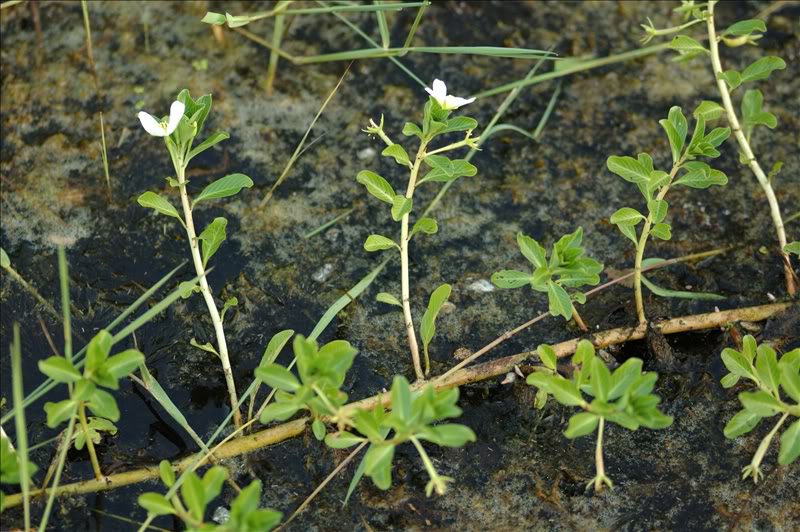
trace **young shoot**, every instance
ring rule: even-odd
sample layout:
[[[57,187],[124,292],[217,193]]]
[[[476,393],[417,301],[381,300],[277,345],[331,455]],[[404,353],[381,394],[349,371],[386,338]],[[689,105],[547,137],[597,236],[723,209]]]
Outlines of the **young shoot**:
[[[626,207],[617,210],[609,219],[622,233],[634,243],[636,251],[634,278],[634,286],[637,316],[640,324],[646,323],[642,292],[642,266],[646,246],[650,236],[663,240],[671,239],[671,226],[666,221],[669,205],[665,198],[671,187],[679,185],[702,190],[713,185],[725,185],[728,180],[725,174],[696,159],[700,157],[715,158],[721,155],[717,149],[730,134],[730,128],[716,128],[706,134],[706,122],[719,117],[718,105],[708,102],[702,102],[693,113],[696,122],[694,131],[687,143],[688,123],[680,107],[675,106],[670,109],[668,117],[659,122],[667,134],[672,155],[672,168],[668,173],[654,168],[653,159],[648,153],[641,153],[635,158],[628,156],[610,156],[606,163],[609,170],[637,186],[646,204],[647,217],[634,208]],[[641,230],[637,233],[637,226],[643,222]]]
[[[422,127],[412,122],[407,122],[402,131],[405,136],[418,138],[419,145],[413,159],[408,155],[408,151],[400,144],[393,142],[384,129],[382,117],[378,125],[372,120],[365,132],[379,137],[387,146],[381,153],[409,171],[405,195],[397,194],[391,184],[384,178],[376,173],[366,170],[358,173],[357,179],[372,196],[389,205],[392,219],[400,224],[400,238],[399,243],[383,235],[372,234],[367,239],[363,247],[370,252],[396,248],[401,255],[401,298],[387,293],[380,293],[377,300],[401,307],[414,369],[417,379],[422,380],[430,371],[428,347],[433,335],[433,320],[450,293],[449,285],[443,285],[436,289],[431,297],[427,315],[432,317],[428,324],[423,320],[421,334],[423,338],[425,357],[425,368],[423,373],[412,313],[410,298],[409,259],[409,242],[418,233],[435,234],[438,230],[438,221],[429,217],[420,217],[410,227],[410,217],[413,210],[413,197],[417,186],[427,182],[447,183],[464,176],[475,176],[478,169],[465,159],[451,159],[443,154],[463,148],[477,148],[478,137],[472,137],[472,132],[477,126],[477,121],[466,116],[450,117],[452,111],[472,102],[475,98],[465,99],[448,94],[445,83],[437,79],[431,88],[425,90],[431,95],[424,107]],[[434,148],[432,144],[437,137],[464,131],[464,139]],[[421,175],[423,164],[428,170]]]
[[[572,439],[598,431],[595,456],[596,475],[587,485],[587,489],[593,485],[596,492],[601,491],[604,485],[613,488],[612,480],[606,475],[603,456],[604,429],[606,421],[615,423],[629,430],[636,430],[640,427],[655,429],[666,428],[672,424],[673,418],[658,411],[659,397],[651,393],[659,376],[655,372],[642,372],[643,361],[636,358],[628,359],[612,373],[601,359],[595,355],[594,345],[586,340],[581,340],[572,359],[574,370],[571,378],[567,379],[558,373],[557,356],[553,348],[547,345],[540,345],[537,352],[544,366],[527,377],[527,383],[538,388],[540,394],[552,395],[556,401],[566,406],[580,407],[583,411],[572,416],[564,433],[567,438]],[[591,400],[585,400],[584,395],[591,396]]]
[[[176,218],[185,229],[196,274],[200,278],[199,285],[185,283],[184,292],[186,298],[196,291],[202,294],[215,331],[217,342],[216,350],[209,344],[193,343],[217,355],[222,364],[236,429],[242,425],[241,413],[237,407],[238,399],[223,324],[223,317],[226,309],[235,304],[233,299],[226,302],[221,314],[206,276],[207,265],[226,238],[227,218],[218,217],[211,221],[201,233],[197,235],[193,218],[196,207],[201,203],[236,195],[244,188],[253,187],[253,181],[247,176],[239,173],[231,174],[211,183],[192,199],[187,190],[186,170],[190,161],[196,156],[220,142],[229,138],[229,133],[217,131],[194,147],[194,140],[199,137],[211,109],[212,99],[210,95],[205,95],[193,101],[188,91],[183,89],[171,106],[169,116],[160,120],[144,112],[140,112],[138,116],[143,127],[150,135],[163,138],[176,174],[176,179],[167,178],[168,185],[178,189],[182,207],[183,217],[168,199],[154,192],[146,192],[138,198],[138,203],[145,207],[154,209],[157,213]]]
[[[319,348],[315,342],[298,335],[293,344],[299,376],[295,375],[284,367],[273,363],[257,368],[255,372],[257,378],[277,390],[275,403],[266,407],[259,418],[262,423],[287,420],[300,410],[308,410],[313,417],[312,430],[317,439],[336,449],[347,448],[366,442],[371,443],[364,460],[364,474],[371,477],[376,486],[384,490],[391,486],[391,468],[395,449],[398,445],[409,442],[415,446],[430,477],[426,490],[428,497],[434,491],[440,495],[445,494],[447,483],[454,480],[438,473],[420,440],[448,447],[461,447],[470,441],[475,441],[475,434],[466,426],[455,424],[432,425],[438,421],[459,416],[462,412],[456,405],[458,398],[458,389],[436,392],[429,383],[423,390],[412,391],[407,380],[401,376],[395,377],[391,391],[392,411],[387,413],[381,402],[372,410],[353,409],[346,406],[347,394],[340,390],[357,351],[347,342],[338,340]],[[326,423],[336,425],[336,432],[328,433]]]
[[[522,254],[533,266],[533,271],[529,273],[515,270],[503,270],[492,274],[492,282],[500,288],[510,289],[529,285],[536,291],[548,294],[549,311],[554,316],[562,316],[566,320],[574,319],[579,328],[585,332],[589,330],[575,307],[575,303],[582,304],[586,303],[586,296],[577,289],[586,285],[595,286],[600,282],[599,273],[603,270],[603,265],[591,258],[583,256],[585,252],[582,246],[583,231],[580,226],[575,232],[562,237],[554,244],[549,261],[544,247],[532,238],[521,233],[517,233],[517,243]]]
[[[785,60],[775,56],[764,56],[758,59],[741,71],[732,69],[724,70],[720,52],[720,42],[728,48],[736,48],[747,45],[757,46],[767,29],[764,21],[757,19],[740,20],[719,33],[715,24],[715,9],[719,0],[711,0],[701,4],[684,1],[682,6],[675,10],[684,13],[686,19],[690,21],[680,26],[658,30],[650,26],[644,26],[648,40],[658,35],[666,35],[680,32],[696,23],[705,23],[708,40],[708,48],[693,38],[682,34],[675,36],[669,46],[678,53],[677,60],[686,61],[700,57],[708,59],[713,70],[722,105],[711,102],[719,115],[724,113],[739,147],[739,162],[751,170],[766,196],[779,245],[778,251],[783,261],[786,288],[789,295],[794,295],[797,290],[790,254],[785,250],[788,241],[780,208],[774,189],[777,180],[773,179],[783,163],[776,160],[770,173],[764,171],[752,148],[752,137],[756,126],[765,126],[770,129],[777,127],[777,117],[763,109],[763,93],[758,89],[747,89],[740,102],[741,114],[737,115],[733,100],[733,93],[741,86],[768,79],[774,71],[786,69]]]
[[[114,390],[119,389],[119,380],[124,378],[139,367],[144,361],[144,355],[136,349],[129,349],[111,356],[112,338],[111,334],[103,329],[88,344],[84,369],[82,375],[71,361],[62,356],[52,356],[38,363],[40,371],[58,383],[66,384],[69,398],[58,402],[48,402],[44,405],[48,427],[53,428],[77,416],[81,430],[73,436],[75,447],[80,450],[85,444],[88,451],[95,476],[98,481],[103,478],[94,445],[100,441],[100,431],[117,432],[113,422],[120,420],[120,412],[114,396],[103,388]],[[86,418],[87,409],[97,417]]]
[[[274,510],[257,508],[261,500],[262,486],[261,480],[256,480],[241,490],[231,504],[229,516],[224,523],[216,525],[205,520],[206,509],[211,502],[221,494],[223,484],[228,477],[228,471],[220,466],[213,466],[206,471],[202,478],[192,471],[187,473],[180,487],[180,495],[176,494],[169,499],[160,493],[148,492],[139,496],[138,503],[153,516],[172,515],[183,521],[187,530],[210,532],[271,531],[281,522],[282,514]],[[165,460],[159,464],[160,477],[166,488],[172,488],[176,483],[176,476],[169,461]]]
[[[724,429],[725,436],[730,439],[746,434],[755,428],[762,419],[780,415],[778,421],[761,442],[750,463],[742,469],[743,479],[751,476],[756,484],[763,475],[761,464],[772,441],[784,424],[790,422],[789,426],[781,434],[778,461],[781,465],[792,464],[800,455],[800,349],[795,349],[782,355],[779,360],[774,349],[766,344],[757,345],[755,337],[748,335],[744,337],[741,352],[727,347],[720,355],[729,373],[721,379],[722,387],[731,388],[742,380],[755,384],[757,391],[744,391],[738,394],[743,409],[731,418]]]

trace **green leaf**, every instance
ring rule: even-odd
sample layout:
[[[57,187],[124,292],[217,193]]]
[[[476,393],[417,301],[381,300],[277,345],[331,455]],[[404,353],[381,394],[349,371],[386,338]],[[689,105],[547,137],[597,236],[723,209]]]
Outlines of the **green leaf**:
[[[213,466],[205,473],[202,479],[202,483],[204,495],[204,502],[207,504],[220,495],[223,483],[224,483],[228,476],[227,470],[221,466]]]
[[[781,374],[778,365],[776,351],[766,344],[763,344],[757,347],[756,372],[762,384],[774,392],[778,392]]]
[[[411,419],[411,391],[408,382],[405,377],[399,375],[394,377],[391,389],[391,402],[392,412],[398,416],[402,420],[407,421]]]
[[[439,182],[449,182],[462,177],[470,177],[477,174],[477,168],[465,159],[452,160],[452,171],[450,172],[449,167],[435,167],[417,182],[419,184],[430,181]],[[429,158],[439,156],[429,156],[425,159],[427,163]]]
[[[602,401],[606,401],[609,399],[609,395],[611,388],[611,373],[600,357],[595,357],[592,362],[591,373],[591,381],[593,395],[598,399]]]
[[[762,110],[763,101],[763,95],[760,90],[754,89],[746,91],[741,104],[743,120],[743,127],[747,133],[756,125],[764,125],[773,130],[777,125],[777,120],[775,116],[768,112]]]
[[[764,21],[756,19],[750,19],[737,22],[730,26],[722,32],[720,36],[726,36],[730,35],[741,36],[745,36],[757,31],[762,33],[767,31]]]
[[[393,157],[397,163],[403,166],[411,166],[410,160],[408,155],[405,149],[399,144],[393,144],[389,146],[382,151],[382,156]]]
[[[788,253],[792,253],[796,255],[800,256],[800,241],[793,241],[785,246],[784,248],[784,252],[788,254]]]
[[[394,206],[394,199],[396,195],[391,185],[382,176],[370,171],[364,170],[357,174],[357,181],[366,187],[369,193],[381,201]]]
[[[438,134],[443,134],[461,131],[470,131],[476,129],[478,125],[478,122],[472,118],[464,116],[459,116],[446,120],[446,127]]]
[[[409,236],[409,239],[413,237],[416,233],[421,232],[428,234],[435,234],[438,230],[438,225],[435,219],[427,217],[423,217],[416,221]]]
[[[630,358],[617,368],[611,376],[610,387],[607,400],[612,401],[622,396],[633,384],[641,374],[643,363],[642,359],[634,358]]]
[[[47,417],[47,426],[50,428],[55,428],[59,425],[73,416],[77,410],[77,404],[74,400],[68,399],[56,403],[50,402],[45,403],[44,407]]]
[[[745,409],[754,414],[764,417],[771,416],[782,410],[782,404],[766,391],[761,390],[756,392],[743,392],[739,394],[739,399]]]
[[[531,274],[519,271],[511,270],[501,270],[501,271],[494,273],[491,278],[493,284],[500,288],[518,288],[526,285],[531,282],[532,278]]]
[[[180,294],[181,298],[186,299],[196,292],[200,292],[200,287],[198,286],[196,281],[185,281],[180,283],[177,290]]]
[[[709,133],[709,134],[704,137],[704,142],[709,144],[715,148],[721,145],[730,135],[731,131],[727,126],[723,128],[716,128]]]
[[[780,384],[786,394],[799,404],[800,402],[800,369],[797,367],[793,367],[789,364],[786,364],[780,367]]]
[[[636,230],[634,225],[619,225],[617,226],[621,233],[629,239],[638,247],[638,240]]]
[[[720,171],[714,170],[705,171],[698,169],[692,169],[675,181],[675,185],[682,185],[698,189],[704,189],[714,185],[721,186],[727,184],[728,180],[726,175]]]
[[[262,356],[259,367],[264,367],[274,362],[284,347],[295,331],[291,329],[287,329],[279,332],[274,335],[269,342]]]
[[[655,199],[648,202],[648,209],[650,216],[651,221],[657,224],[663,221],[666,217],[668,209],[668,202],[664,200],[659,200]]]
[[[582,412],[573,415],[570,419],[567,429],[564,433],[567,438],[572,439],[589,434],[595,431],[599,422],[599,417],[594,414],[587,412]]]
[[[584,401],[581,393],[575,383],[566,379],[560,377],[550,378],[548,390],[558,402],[566,406],[580,406],[584,404]]]
[[[194,472],[189,472],[186,476],[184,481],[180,488],[183,501],[186,505],[189,512],[195,519],[202,521],[204,516],[206,504],[203,484],[199,477]]]
[[[72,399],[78,401],[85,401],[89,399],[92,395],[96,389],[96,385],[90,380],[85,378],[82,378],[76,382],[72,396]]]
[[[166,199],[156,193],[148,191],[139,196],[137,201],[142,207],[151,208],[162,214],[176,218],[183,224],[183,220],[175,207]]]
[[[153,492],[149,492],[143,494],[138,497],[138,504],[148,511],[151,514],[157,516],[174,514],[176,513],[171,503],[161,494]]]
[[[376,471],[383,468],[390,467],[394,454],[394,445],[388,444],[372,444],[367,451],[365,458],[366,463],[365,472],[369,477]]]
[[[115,379],[120,379],[128,375],[138,368],[141,363],[145,360],[144,355],[136,349],[128,349],[107,359],[102,367]]]
[[[439,446],[455,448],[463,447],[468,442],[472,442],[476,441],[476,434],[468,427],[460,424],[448,423],[430,427],[424,427],[420,433],[419,438],[429,441]]]
[[[246,175],[239,173],[234,173],[226,176],[210,184],[193,200],[192,209],[200,202],[214,199],[218,199],[232,196],[238,193],[243,188],[249,188],[253,186],[253,181]]]
[[[671,240],[671,228],[670,224],[664,223],[658,223],[651,229],[650,234],[653,236],[662,240]]]
[[[713,101],[703,100],[697,107],[693,113],[693,116],[697,119],[701,117],[707,122],[715,120],[721,117],[724,112],[724,108],[718,103]]]
[[[780,448],[778,460],[780,465],[787,465],[793,463],[800,455],[800,419],[798,419],[783,432],[780,439]]]
[[[391,213],[392,217],[395,221],[399,221],[407,214],[411,212],[413,204],[412,199],[406,197],[402,195],[396,195],[393,201],[393,205],[391,209]]]
[[[334,449],[341,449],[348,448],[366,441],[366,439],[346,431],[341,431],[337,433],[330,433],[325,436],[325,444]]]
[[[159,471],[160,477],[163,483],[169,488],[173,486],[176,480],[175,473],[170,462],[167,460],[162,460],[159,465]]]
[[[196,121],[197,125],[197,134],[201,133],[205,121],[210,111],[212,104],[212,98],[210,94],[204,95],[195,100],[191,98],[189,91],[184,88],[179,94],[176,99],[185,105],[184,115],[189,118]]]
[[[693,56],[703,52],[709,53],[707,49],[702,46],[699,42],[692,38],[684,35],[679,35],[674,37],[669,46],[672,49],[678,52],[682,55],[689,55]]]
[[[217,217],[208,225],[198,237],[201,243],[202,251],[202,256],[203,266],[205,267],[210,259],[216,252],[219,248],[222,242],[226,241],[226,229],[228,221],[222,217]]]
[[[406,136],[416,136],[421,139],[423,138],[423,133],[419,126],[415,124],[410,122],[406,122],[401,132]]]
[[[774,70],[782,70],[786,68],[786,63],[781,58],[774,56],[767,56],[759,59],[750,65],[742,72],[741,79],[741,83],[752,81],[767,79]]]
[[[327,430],[324,423],[321,419],[317,418],[312,423],[312,431],[315,437],[318,441],[322,441],[326,436]]]
[[[377,301],[388,304],[397,306],[402,308],[402,304],[394,295],[384,292],[380,292],[382,293],[377,294],[376,299]]]
[[[435,321],[441,308],[447,301],[451,293],[451,287],[448,283],[440,286],[431,294],[428,306],[423,316],[420,327],[420,332],[426,356],[428,351],[428,347],[434,336],[435,332]]]
[[[227,132],[221,131],[217,131],[210,136],[200,144],[193,148],[189,153],[186,162],[190,161],[194,157],[221,142],[230,138],[230,136]]]
[[[110,353],[112,345],[112,337],[109,332],[103,329],[98,332],[90,341],[87,347],[86,368],[90,373],[97,370],[105,361]]]
[[[275,420],[284,421],[292,416],[301,408],[294,403],[282,402],[277,402],[267,406],[262,412],[260,417],[260,421],[263,425]]]
[[[729,70],[719,74],[719,77],[728,84],[730,92],[734,90],[741,85],[742,79],[742,75],[737,71],[733,70]]]
[[[677,163],[681,156],[682,151],[684,147],[686,135],[688,131],[688,127],[686,119],[682,113],[681,108],[677,106],[673,106],[670,111],[667,119],[662,119],[659,122],[666,133],[670,143],[673,160],[673,163]]]
[[[721,357],[726,367],[731,373],[740,377],[748,378],[755,381],[756,377],[752,370],[750,362],[740,353],[730,348],[726,348],[721,352]]]
[[[10,259],[8,255],[4,249],[0,248],[0,267],[1,267],[6,269],[11,267],[11,264]]]
[[[224,322],[225,316],[228,310],[231,308],[238,306],[239,302],[237,297],[233,296],[224,301],[223,308],[220,314],[220,320]]]
[[[544,366],[554,371],[557,369],[557,355],[554,349],[550,346],[545,344],[540,344],[537,349],[537,353]]]
[[[537,241],[532,238],[527,236],[520,232],[518,232],[516,238],[519,248],[524,257],[536,267],[547,267],[546,250]]]
[[[115,422],[119,420],[120,414],[117,403],[112,394],[101,389],[96,389],[94,393],[87,403],[87,405],[92,412],[97,416],[105,418]]]
[[[740,376],[730,373],[721,378],[720,382],[724,389],[728,389],[732,387],[738,383],[740,379]]]
[[[759,423],[762,417],[747,410],[742,410],[735,415],[726,425],[724,429],[725,438],[732,439],[749,432]]]
[[[551,315],[556,316],[560,315],[567,320],[572,319],[573,309],[571,299],[565,290],[553,281],[548,281],[547,284],[548,299],[549,311]]]
[[[621,157],[617,156],[610,156],[607,161],[607,166],[610,171],[618,175],[627,181],[632,183],[646,185],[649,183],[650,173],[639,161],[628,156]]]
[[[390,239],[382,235],[372,234],[367,239],[364,245],[364,249],[369,252],[389,249],[393,247],[400,249],[399,245]]]
[[[58,383],[73,383],[83,378],[74,365],[63,357],[57,356],[53,356],[37,363],[40,371]]]
[[[287,369],[277,364],[270,364],[264,367],[260,367],[255,370],[256,377],[274,389],[283,390],[293,392],[300,388],[300,383],[296,377]]]

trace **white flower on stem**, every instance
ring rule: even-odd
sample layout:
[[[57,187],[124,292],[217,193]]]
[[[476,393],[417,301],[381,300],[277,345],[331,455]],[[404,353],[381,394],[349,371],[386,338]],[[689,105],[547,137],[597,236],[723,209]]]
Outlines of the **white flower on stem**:
[[[176,101],[171,104],[170,110],[169,119],[165,121],[160,121],[151,115],[145,112],[139,112],[138,117],[144,129],[151,135],[158,137],[165,137],[171,135],[178,126],[185,110],[185,106],[181,101]]]
[[[447,94],[446,84],[442,81],[438,79],[435,79],[432,85],[432,89],[428,88],[425,89],[437,102],[443,110],[453,110],[470,103],[474,101],[475,97],[466,99]]]

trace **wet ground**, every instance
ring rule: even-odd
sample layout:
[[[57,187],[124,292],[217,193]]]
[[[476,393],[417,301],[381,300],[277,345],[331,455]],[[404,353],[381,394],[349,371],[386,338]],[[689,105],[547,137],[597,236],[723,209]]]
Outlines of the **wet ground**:
[[[363,239],[372,232],[391,234],[393,225],[353,177],[365,167],[380,172],[399,187],[404,178],[396,164],[381,160],[379,143],[360,132],[369,118],[384,114],[388,131],[398,139],[404,121],[419,118],[425,94],[417,84],[386,59],[356,62],[312,133],[318,140],[304,153],[265,209],[258,205],[280,173],[315,113],[346,67],[342,62],[302,67],[280,63],[275,93],[268,97],[262,84],[268,57],[265,49],[226,29],[224,47],[200,20],[207,10],[242,13],[265,9],[257,3],[89,2],[99,91],[87,62],[80,4],[37,2],[40,33],[29,3],[2,11],[2,228],[0,238],[14,268],[56,306],[58,290],[54,238],[68,238],[72,300],[80,312],[74,323],[79,346],[188,255],[180,226],[137,205],[136,197],[148,189],[173,194],[163,179],[172,171],[162,145],[138,127],[137,110],[163,114],[180,89],[215,96],[209,127],[229,130],[232,139],[193,161],[189,189],[196,193],[210,180],[235,171],[250,175],[257,185],[236,197],[198,209],[198,226],[222,214],[229,219],[228,240],[214,259],[210,282],[221,299],[235,295],[241,303],[226,325],[237,385],[244,390],[270,336],[287,327],[307,334],[330,305],[382,260],[362,250]],[[738,408],[735,394],[721,389],[719,351],[731,343],[728,334],[712,331],[669,338],[676,360],[656,388],[675,424],[664,431],[609,429],[605,456],[616,490],[592,496],[582,488],[593,475],[593,439],[567,440],[561,435],[569,410],[551,405],[541,413],[532,408],[532,392],[523,384],[501,385],[499,378],[462,389],[463,422],[476,430],[478,441],[462,450],[430,450],[437,469],[458,480],[446,497],[425,499],[426,473],[412,449],[399,449],[393,489],[383,493],[364,481],[345,510],[340,506],[355,465],[330,485],[291,528],[324,530],[433,528],[494,529],[735,529],[788,530],[800,527],[798,466],[777,468],[776,448],[766,454],[766,479],[757,486],[738,478],[768,426],[732,442],[723,438],[722,427]],[[412,299],[420,316],[430,291],[444,281],[453,285],[452,310],[439,318],[432,354],[434,373],[451,367],[457,348],[476,349],[543,310],[546,300],[527,290],[484,291],[494,270],[525,267],[513,238],[519,229],[547,244],[582,225],[588,253],[617,271],[632,265],[633,251],[607,219],[619,206],[639,206],[636,189],[605,170],[606,157],[650,151],[659,166],[667,164],[669,147],[657,122],[675,104],[690,112],[702,99],[716,99],[709,66],[702,61],[676,65],[667,53],[568,77],[540,143],[512,134],[497,134],[473,160],[480,174],[456,183],[434,213],[441,230],[435,237],[415,239],[412,249]],[[664,287],[718,292],[727,298],[716,302],[646,298],[648,314],[657,318],[765,303],[785,293],[765,201],[749,171],[737,165],[736,148],[727,142],[716,165],[730,177],[729,186],[708,191],[677,189],[669,195],[673,240],[652,244],[647,254],[668,258],[730,245],[741,247],[724,257],[665,269],[651,277]],[[639,24],[648,16],[663,26],[672,2],[496,3],[445,2],[429,7],[415,42],[427,45],[484,45],[549,48],[564,56],[607,55],[638,48]],[[201,298],[179,302],[135,334],[148,366],[199,434],[209,436],[227,412],[223,374],[211,355],[189,346],[189,340],[214,341]],[[754,135],[754,148],[768,167],[780,159],[785,169],[774,179],[785,214],[800,210],[798,7],[789,5],[771,15],[761,47],[725,51],[728,65],[741,69],[763,53],[782,56],[789,65],[761,87],[780,127]],[[373,300],[378,290],[399,293],[399,267],[391,263],[365,294],[345,309],[320,337],[347,339],[361,350],[345,387],[354,400],[388,387],[394,374],[412,375],[398,314]],[[267,488],[263,503],[289,514],[344,457],[305,436],[230,462],[241,485],[260,477]],[[132,382],[117,393],[123,416],[119,435],[98,447],[105,473],[181,457],[195,448],[190,438]],[[41,382],[35,361],[50,355],[45,328],[60,350],[59,327],[25,290],[6,274],[2,275],[2,395],[10,399],[9,344],[13,321],[22,324],[26,391]],[[445,79],[456,94],[469,94],[524,77],[533,64],[519,60],[408,55],[400,60],[424,80]],[[59,501],[53,524],[61,530],[122,530],[134,527],[102,512],[144,519],[135,497],[156,483]],[[364,47],[364,43],[336,18],[295,18],[285,48],[298,55]],[[635,322],[631,290],[619,286],[593,298],[581,311],[586,321],[602,329]],[[486,356],[501,356],[575,336],[576,329],[550,318]],[[524,91],[501,120],[529,129],[535,127],[555,87],[546,83]],[[762,339],[798,346],[796,311],[766,324]],[[735,2],[718,7],[719,26],[756,15],[767,2]],[[30,439],[35,442],[54,436],[38,406],[28,412]],[[84,453],[71,453],[63,482],[92,477]],[[393,42],[402,43],[415,14],[408,10],[390,17]],[[468,111],[484,126],[503,98],[479,99]],[[105,118],[111,185],[108,192],[100,155],[99,112]],[[643,357],[650,369],[658,369],[645,343],[633,343],[612,354]],[[352,214],[309,240],[303,235],[352,207]],[[373,16],[348,16],[376,37]],[[419,206],[433,198],[436,187],[425,187],[414,198]],[[33,454],[41,470],[52,458],[51,447]],[[270,22],[258,22],[246,28],[268,38]],[[20,526],[18,512],[3,515],[3,527]],[[192,277],[187,267],[175,282]],[[800,233],[797,220],[787,230]]]

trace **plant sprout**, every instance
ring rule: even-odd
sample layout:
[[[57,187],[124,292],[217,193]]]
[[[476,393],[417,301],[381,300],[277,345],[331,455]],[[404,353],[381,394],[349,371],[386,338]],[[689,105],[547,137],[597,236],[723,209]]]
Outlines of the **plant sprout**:
[[[610,156],[607,161],[608,169],[629,182],[636,184],[646,203],[648,214],[644,215],[634,208],[626,207],[619,209],[611,216],[610,221],[617,226],[622,233],[634,243],[636,250],[634,281],[636,308],[639,324],[646,324],[642,292],[642,267],[646,245],[650,236],[663,240],[669,240],[672,236],[670,224],[665,222],[669,205],[665,198],[671,187],[678,185],[702,189],[715,185],[725,185],[728,180],[725,174],[696,159],[700,157],[717,158],[720,154],[717,149],[730,134],[730,128],[716,128],[706,134],[706,122],[718,118],[722,109],[714,102],[702,102],[693,113],[696,122],[693,134],[687,143],[688,123],[680,107],[675,106],[670,109],[668,117],[659,122],[667,135],[671,149],[673,165],[669,173],[654,168],[653,159],[649,153],[639,153],[636,159],[628,156]],[[636,226],[644,221],[642,229],[637,235]]]
[[[226,309],[237,304],[234,297],[224,303],[222,313],[218,308],[206,276],[208,262],[226,239],[227,218],[217,217],[197,236],[193,219],[195,207],[204,202],[236,195],[243,188],[253,187],[253,182],[249,177],[239,173],[227,175],[205,187],[199,195],[191,199],[187,190],[186,170],[189,163],[194,157],[229,137],[228,133],[221,131],[215,132],[198,145],[193,147],[194,140],[200,135],[211,108],[212,98],[207,94],[194,101],[187,90],[182,90],[171,106],[169,117],[160,120],[144,112],[138,114],[144,129],[151,135],[163,138],[178,179],[166,178],[171,187],[178,188],[181,200],[183,215],[164,197],[154,192],[146,192],[138,198],[138,203],[157,212],[177,219],[185,229],[195,270],[200,280],[199,286],[193,283],[183,283],[184,296],[188,297],[195,291],[199,291],[203,296],[217,339],[217,350],[210,344],[201,345],[196,342],[191,344],[219,356],[223,369],[236,429],[242,426],[242,418],[238,406],[238,399],[222,320]]]
[[[450,294],[450,285],[442,285],[436,289],[431,297],[427,313],[428,319],[423,319],[421,334],[423,339],[425,356],[425,370],[422,369],[410,301],[409,256],[409,244],[414,235],[420,233],[433,234],[438,231],[438,224],[435,219],[428,217],[419,217],[410,229],[410,215],[413,209],[413,197],[417,186],[427,182],[438,182],[447,183],[464,176],[475,176],[477,168],[464,159],[452,160],[442,154],[465,147],[477,148],[478,137],[472,137],[472,132],[477,126],[477,120],[463,116],[450,118],[451,111],[474,100],[449,96],[444,82],[437,79],[428,91],[431,95],[424,107],[422,127],[410,122],[406,123],[402,130],[404,135],[417,137],[420,143],[413,161],[404,147],[392,141],[383,128],[383,117],[378,125],[372,120],[365,132],[379,137],[387,146],[382,153],[410,171],[405,195],[395,193],[394,188],[386,179],[376,173],[365,170],[356,175],[358,182],[364,185],[369,193],[382,202],[389,204],[392,219],[401,225],[399,244],[390,238],[377,234],[369,235],[363,247],[370,252],[395,248],[399,251],[401,260],[401,299],[387,293],[378,294],[379,301],[402,307],[409,346],[417,379],[422,380],[430,370],[428,347],[433,335],[435,316]],[[431,149],[431,144],[438,136],[465,131],[464,139],[438,148]],[[420,177],[423,163],[430,169]]]

